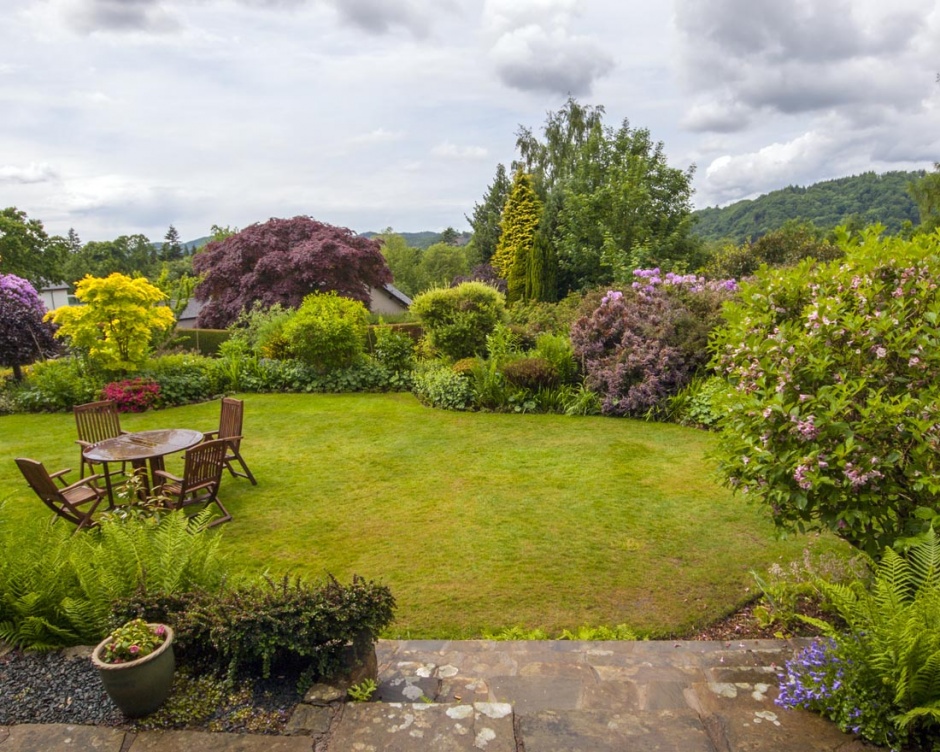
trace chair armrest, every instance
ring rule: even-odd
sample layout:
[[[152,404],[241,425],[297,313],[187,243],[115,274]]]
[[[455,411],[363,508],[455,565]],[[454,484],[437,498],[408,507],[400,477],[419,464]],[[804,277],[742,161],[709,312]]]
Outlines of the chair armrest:
[[[100,474],[94,474],[81,479],[62,489],[63,492],[67,491],[87,485],[103,477],[103,475],[99,473]]]
[[[213,430],[215,431],[204,432],[203,437],[204,435],[204,441],[208,441],[213,439],[218,436],[220,430]]]
[[[83,448],[88,448],[94,445],[92,442],[85,441],[85,440],[78,439],[74,442],[78,444]]]
[[[184,479],[174,475],[164,470],[154,470],[153,473],[154,476],[158,476],[172,482],[178,483],[182,483]]]
[[[49,474],[49,477],[55,479],[68,473],[71,472],[71,468],[65,468],[65,469]]]

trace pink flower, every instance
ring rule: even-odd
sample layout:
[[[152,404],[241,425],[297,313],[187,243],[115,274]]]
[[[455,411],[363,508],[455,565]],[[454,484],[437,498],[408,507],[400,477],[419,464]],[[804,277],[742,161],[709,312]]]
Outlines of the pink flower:
[[[137,655],[140,651],[140,650],[139,646],[135,644],[136,645],[133,645],[129,646],[128,651],[131,655]]]

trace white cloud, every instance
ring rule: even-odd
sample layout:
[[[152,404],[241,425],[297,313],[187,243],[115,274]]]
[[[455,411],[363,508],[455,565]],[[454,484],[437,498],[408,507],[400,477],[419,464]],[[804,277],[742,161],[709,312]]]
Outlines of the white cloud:
[[[349,139],[349,143],[354,144],[377,144],[388,143],[401,140],[404,136],[403,132],[390,131],[380,127],[372,131],[353,136]]]
[[[433,156],[447,159],[458,160],[480,160],[488,157],[488,151],[485,147],[479,146],[459,146],[447,141],[446,141],[432,148],[431,152]]]
[[[25,167],[20,167],[13,165],[0,165],[0,182],[20,184],[27,184],[51,182],[58,180],[58,172],[50,165],[43,162],[29,164]]]
[[[610,72],[614,65],[612,56],[591,36],[573,33],[570,28],[582,4],[574,0],[486,0],[483,11],[483,23],[491,38],[490,57],[500,78],[507,85],[518,90],[580,96],[589,94],[596,80]]]

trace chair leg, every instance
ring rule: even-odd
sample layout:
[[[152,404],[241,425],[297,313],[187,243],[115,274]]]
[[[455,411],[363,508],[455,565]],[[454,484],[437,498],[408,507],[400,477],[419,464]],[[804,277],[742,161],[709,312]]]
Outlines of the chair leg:
[[[216,496],[210,503],[214,503],[222,513],[222,517],[213,520],[207,527],[213,527],[231,520],[234,518],[222,503],[220,499]]]
[[[232,456],[225,458],[225,463],[230,473],[233,477],[241,477],[246,478],[250,481],[252,485],[257,485],[257,481],[251,472],[246,463],[241,456],[239,452],[235,452]],[[242,473],[237,472],[233,467],[232,462],[233,460],[237,460],[244,472]]]

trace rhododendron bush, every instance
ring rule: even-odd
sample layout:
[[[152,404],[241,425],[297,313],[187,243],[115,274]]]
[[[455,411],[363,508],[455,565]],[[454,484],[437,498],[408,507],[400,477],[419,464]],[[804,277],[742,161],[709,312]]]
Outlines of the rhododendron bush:
[[[726,324],[715,333],[715,366],[733,386],[720,440],[720,468],[727,483],[765,502],[776,524],[784,530],[828,529],[874,556],[900,538],[923,534],[940,509],[940,298],[940,233],[911,239],[881,238],[875,228],[852,242],[843,234],[838,243],[847,251],[844,260],[821,264],[809,260],[791,269],[763,269],[752,282],[743,285],[738,300],[725,309]]]
[[[571,327],[571,339],[575,354],[584,368],[586,385],[601,397],[604,415],[643,416],[683,388],[708,361],[707,340],[710,330],[717,323],[722,303],[734,294],[737,285],[733,280],[709,281],[694,275],[661,274],[660,269],[639,269],[634,272],[635,280],[629,289],[608,291],[589,313],[576,321]]]

